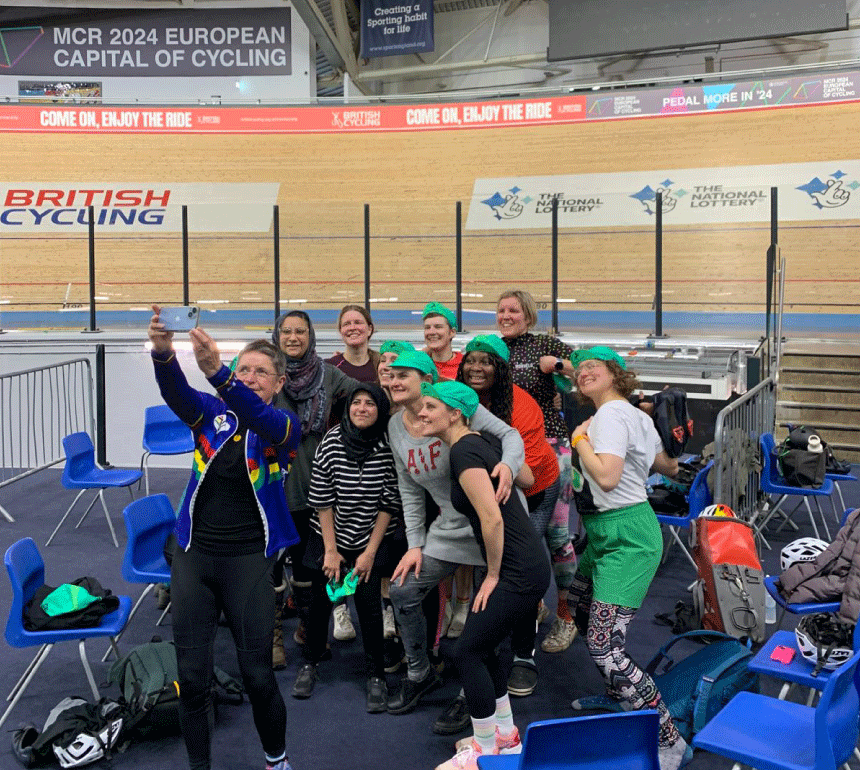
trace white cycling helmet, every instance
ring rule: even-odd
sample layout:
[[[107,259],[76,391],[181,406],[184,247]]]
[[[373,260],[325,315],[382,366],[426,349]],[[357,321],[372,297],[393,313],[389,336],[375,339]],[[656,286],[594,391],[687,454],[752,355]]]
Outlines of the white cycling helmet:
[[[796,641],[802,656],[819,670],[823,669],[832,671],[852,657],[853,628],[840,620],[835,613],[816,613],[802,617],[795,630]]]
[[[781,571],[784,571],[794,564],[801,562],[812,561],[819,555],[826,550],[829,544],[825,541],[817,538],[809,537],[805,537],[794,540],[782,548],[780,559]]]
[[[729,506],[722,504],[716,504],[705,507],[698,515],[703,517],[708,516],[728,517],[732,518],[736,517],[733,511]]]
[[[122,730],[123,720],[120,716],[111,720],[96,734],[81,732],[66,746],[53,745],[53,750],[62,768],[76,768],[84,766],[99,760],[116,744]]]

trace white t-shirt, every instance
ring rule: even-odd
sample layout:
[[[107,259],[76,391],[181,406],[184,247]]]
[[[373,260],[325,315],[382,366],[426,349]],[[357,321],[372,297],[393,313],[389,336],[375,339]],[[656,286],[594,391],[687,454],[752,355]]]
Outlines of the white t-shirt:
[[[604,492],[594,480],[582,464],[584,473],[589,482],[594,501],[599,511],[611,510],[641,503],[647,500],[645,484],[656,455],[664,449],[652,420],[648,415],[625,400],[612,400],[598,409],[587,431],[590,442],[595,453],[609,454],[624,458],[624,464],[620,480],[617,486],[609,492]]]

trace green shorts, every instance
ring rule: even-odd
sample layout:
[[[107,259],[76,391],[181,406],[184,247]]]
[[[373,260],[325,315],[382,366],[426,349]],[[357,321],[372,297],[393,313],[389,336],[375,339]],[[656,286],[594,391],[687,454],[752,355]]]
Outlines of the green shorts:
[[[660,526],[655,514],[649,503],[645,502],[636,505],[583,516],[582,521],[588,536],[587,546],[578,563],[578,572],[593,583],[594,600],[632,608],[640,608],[658,566],[662,555],[663,544]]]

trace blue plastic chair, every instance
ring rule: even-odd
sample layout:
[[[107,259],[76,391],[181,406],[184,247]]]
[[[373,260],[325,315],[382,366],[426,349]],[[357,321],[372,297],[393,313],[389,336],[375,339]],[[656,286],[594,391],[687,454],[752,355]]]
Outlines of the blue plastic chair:
[[[44,584],[44,563],[35,543],[31,538],[24,538],[10,546],[6,552],[4,561],[12,587],[12,601],[5,631],[5,639],[10,646],[18,648],[39,646],[39,650],[7,698],[11,703],[0,719],[1,727],[56,643],[67,641],[78,641],[80,658],[95,701],[99,699],[100,695],[85,650],[85,639],[95,637],[110,637],[115,647],[115,639],[125,626],[131,612],[131,599],[126,596],[118,596],[120,605],[118,609],[102,617],[98,626],[93,627],[43,631],[27,631],[23,624],[24,607],[33,597],[37,589]]]
[[[693,746],[762,770],[834,770],[846,762],[853,752],[858,738],[858,712],[860,705],[858,667],[860,652],[856,652],[850,659],[830,675],[818,704],[815,708],[754,693],[740,692],[693,738]]]
[[[764,528],[778,511],[785,519],[783,524],[791,521],[791,515],[779,510],[782,504],[788,496],[798,496],[802,498],[801,503],[805,505],[816,538],[820,537],[817,525],[808,499],[813,497],[829,542],[830,538],[829,529],[819,502],[819,497],[829,497],[833,491],[833,482],[826,478],[821,487],[816,489],[788,485],[780,475],[774,457],[775,441],[772,433],[763,433],[760,438],[763,467],[760,482],[761,490],[769,495],[776,494],[781,495],[775,506],[771,509],[760,523],[753,522],[757,534],[762,537],[763,542],[770,548],[762,534]]]
[[[834,490],[838,495],[840,503],[840,510],[845,511],[846,508],[842,491],[840,485],[841,482],[856,482],[860,479],[856,476],[852,474],[846,474],[826,473],[825,478],[833,483]],[[834,503],[834,511],[838,521],[839,515]],[[844,515],[842,520],[844,523]]]
[[[170,582],[170,568],[164,556],[164,547],[168,537],[175,527],[176,518],[170,499],[162,493],[142,498],[129,504],[123,511],[128,537],[122,567],[122,576],[126,582],[147,584],[131,610],[129,621],[133,618],[145,598],[158,582]],[[114,647],[109,647],[102,658],[103,662],[107,660]],[[123,636],[121,632],[117,640]]]
[[[148,460],[151,455],[177,455],[191,452],[195,449],[193,434],[186,424],[181,421],[166,404],[146,407],[142,445],[144,450],[141,460],[141,470],[144,474],[146,495],[150,495],[148,472]]]
[[[711,461],[697,473],[686,497],[688,505],[688,512],[686,516],[680,517],[669,515],[657,514],[657,518],[661,525],[666,526],[673,539],[680,547],[685,556],[697,572],[698,568],[688,549],[680,537],[680,529],[690,530],[691,521],[698,517],[702,510],[713,503],[713,499],[707,483],[707,477],[715,462]],[[672,545],[671,541],[664,553],[663,560],[664,562]]]
[[[53,539],[81,496],[88,490],[97,488],[98,492],[78,522],[76,528],[80,526],[98,499],[101,503],[115,547],[119,547],[116,535],[104,498],[104,489],[127,487],[133,500],[132,485],[141,479],[142,474],[137,470],[103,469],[95,463],[94,447],[88,432],[78,432],[65,437],[63,441],[66,457],[66,461],[61,483],[66,489],[80,489],[78,494],[48,539],[46,545],[50,545]]]
[[[599,714],[563,719],[534,722],[528,726],[523,742],[523,753],[510,755],[487,755],[478,757],[478,767],[482,770],[559,770],[563,767],[590,770],[660,770],[658,755],[659,714],[654,709],[610,714]]]

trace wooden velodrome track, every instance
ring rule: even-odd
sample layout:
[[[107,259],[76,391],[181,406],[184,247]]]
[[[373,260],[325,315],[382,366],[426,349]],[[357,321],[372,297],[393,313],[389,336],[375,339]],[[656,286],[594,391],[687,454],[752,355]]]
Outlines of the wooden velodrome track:
[[[636,171],[804,162],[858,157],[857,130],[860,103],[535,127],[340,135],[122,135],[0,134],[5,179],[83,183],[108,179],[144,182],[280,182],[282,299],[303,298],[312,306],[333,307],[363,298],[363,203],[371,204],[372,292],[380,307],[413,308],[431,299],[454,302],[454,201],[462,200],[464,221],[475,178]],[[664,238],[665,310],[761,311],[764,306],[765,252],[770,241],[768,224],[667,226]],[[584,309],[649,309],[653,287],[654,232],[646,228],[567,229],[560,236],[560,295]],[[787,263],[787,312],[858,313],[860,264],[857,220],[782,223],[779,242]],[[87,301],[87,234],[71,237],[4,237],[0,243],[0,288],[6,309],[38,310]],[[181,296],[181,244],[179,236],[130,236],[97,236],[97,270],[100,307],[123,310],[156,301],[179,303]],[[500,289],[518,285],[529,288],[540,301],[549,298],[550,240],[547,230],[492,234],[464,230],[464,290],[469,308],[490,309]],[[191,301],[227,299],[236,309],[272,301],[272,235],[192,235],[190,251]]]

